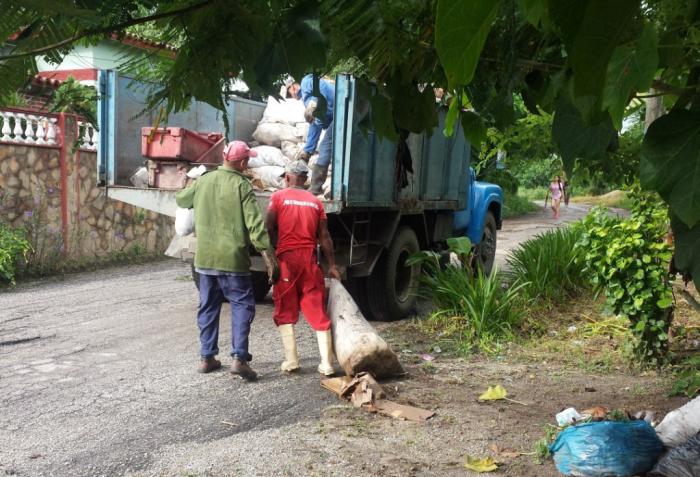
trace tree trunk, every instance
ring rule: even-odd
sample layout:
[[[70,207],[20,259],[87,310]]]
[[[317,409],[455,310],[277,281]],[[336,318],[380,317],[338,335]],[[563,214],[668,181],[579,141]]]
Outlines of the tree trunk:
[[[384,378],[403,373],[404,371],[396,356],[384,339],[379,336],[373,327],[367,322],[352,298],[340,281],[331,278],[328,297],[328,313],[332,323],[332,327],[335,353],[337,360],[348,376],[352,376],[363,371],[370,373],[376,378]]]

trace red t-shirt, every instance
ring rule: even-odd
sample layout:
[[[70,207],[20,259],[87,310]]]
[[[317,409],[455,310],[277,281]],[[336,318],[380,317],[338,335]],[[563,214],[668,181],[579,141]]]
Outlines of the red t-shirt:
[[[322,203],[319,199],[306,190],[290,187],[273,193],[267,210],[277,212],[277,228],[278,232],[277,255],[289,250],[316,247],[319,221],[327,217]]]

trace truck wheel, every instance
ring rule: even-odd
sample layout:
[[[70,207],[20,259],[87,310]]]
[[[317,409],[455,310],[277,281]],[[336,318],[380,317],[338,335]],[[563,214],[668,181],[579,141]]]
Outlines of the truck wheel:
[[[372,319],[379,321],[392,321],[406,317],[413,309],[416,299],[415,293],[417,289],[420,270],[420,265],[406,266],[405,263],[408,258],[420,250],[418,241],[415,232],[407,227],[402,227],[397,232],[389,248],[377,264],[374,271],[367,281],[367,296],[368,306]]]
[[[262,302],[269,292],[271,286],[268,282],[268,278],[267,273],[252,271],[253,290],[254,296],[256,302]],[[197,290],[199,290],[200,284],[200,274],[195,269],[194,265],[192,265],[191,269],[193,281]]]
[[[475,259],[474,263],[476,267],[478,267],[487,275],[491,273],[494,264],[497,241],[497,226],[495,218],[492,212],[488,211],[484,221],[484,229],[480,243],[475,248]]]

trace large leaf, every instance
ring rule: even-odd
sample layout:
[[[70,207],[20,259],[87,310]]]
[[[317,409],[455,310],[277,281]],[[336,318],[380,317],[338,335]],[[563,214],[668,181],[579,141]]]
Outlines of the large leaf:
[[[617,129],[621,129],[625,110],[630,98],[630,94],[639,91],[647,91],[651,86],[659,60],[658,49],[658,40],[655,28],[650,24],[646,24],[641,34],[632,44],[622,45],[616,48],[609,63],[603,98],[603,105],[609,112]]]
[[[669,205],[672,212],[680,218],[687,226],[692,227],[700,221],[700,113],[683,110],[673,110],[652,123],[646,133],[642,147],[640,163],[640,180],[643,187],[656,190]]]
[[[576,159],[582,158],[591,159],[597,159],[604,155],[612,137],[613,131],[611,120],[607,114],[599,118],[597,122],[590,125],[586,124],[577,108],[565,98],[560,98],[557,104],[552,126],[552,136],[560,151],[566,172],[570,174],[573,170]]]
[[[435,45],[439,57],[446,74],[450,88],[467,84],[472,80],[482,49],[500,6],[500,0],[474,0],[470,1],[438,0],[436,24]]]
[[[636,17],[639,9],[639,0],[589,0],[583,18],[575,36],[569,58],[569,63],[574,73],[574,89],[576,96],[582,96],[589,95],[598,96],[602,93],[608,64],[614,50]],[[577,11],[571,11],[569,15],[576,15]]]
[[[472,111],[463,111],[461,117],[461,123],[463,128],[463,132],[465,137],[473,147],[480,149],[481,143],[486,140],[487,132],[487,128],[483,120],[479,115]]]
[[[542,23],[546,23],[547,15],[547,0],[519,0],[518,2],[523,13],[528,22],[535,26],[539,26]]]
[[[372,109],[372,121],[377,135],[381,138],[387,138],[392,141],[398,140],[398,136],[394,122],[392,107],[390,99],[378,92],[371,97],[370,101]]]
[[[696,289],[700,291],[700,224],[696,224],[694,227],[690,228],[676,217],[672,215],[671,220],[671,224],[674,235],[675,248],[674,263],[676,268],[682,272],[690,275],[693,279]]]

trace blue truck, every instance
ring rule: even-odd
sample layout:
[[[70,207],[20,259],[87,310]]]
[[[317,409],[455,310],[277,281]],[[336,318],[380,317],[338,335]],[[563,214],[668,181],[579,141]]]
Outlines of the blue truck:
[[[478,181],[470,167],[471,149],[459,127],[451,138],[442,135],[445,113],[441,110],[439,127],[431,134],[410,134],[401,148],[389,140],[381,140],[373,131],[363,127],[371,113],[368,98],[362,98],[355,79],[349,75],[339,75],[336,79],[331,194],[324,202],[339,268],[343,271],[346,286],[368,319],[383,321],[399,319],[410,314],[415,305],[420,265],[406,266],[406,259],[420,250],[447,251],[446,239],[466,235],[473,243],[476,261],[487,273],[493,266],[496,248],[497,230],[501,229],[503,196],[499,186]],[[119,79],[106,73],[101,78],[101,130],[103,151],[98,157],[109,197],[173,216],[175,212],[174,191],[120,186],[119,170],[131,170],[135,164],[124,164],[130,156],[115,154],[121,148],[108,142],[119,141],[118,123],[124,114],[119,112]],[[250,140],[251,128],[261,119],[265,104],[235,98],[228,119],[237,139]],[[269,291],[263,261],[254,258],[252,268],[256,299],[264,298]],[[193,237],[175,237],[167,254],[187,259],[193,257]],[[266,210],[269,193],[259,191],[257,195],[262,211]],[[191,124],[175,124],[169,119],[169,126],[179,125],[194,129]]]

